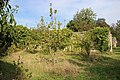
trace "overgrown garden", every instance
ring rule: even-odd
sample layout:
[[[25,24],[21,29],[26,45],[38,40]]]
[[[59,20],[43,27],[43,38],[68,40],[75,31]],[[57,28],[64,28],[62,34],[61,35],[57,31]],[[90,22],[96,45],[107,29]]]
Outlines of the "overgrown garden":
[[[26,26],[21,25],[17,25],[15,20],[14,17],[14,13],[18,11],[18,7],[17,5],[15,9],[9,4],[9,0],[1,0],[0,3],[0,80],[55,80],[94,80],[92,79],[99,80],[119,80],[120,78],[120,64],[119,66],[120,60],[120,52],[119,47],[120,39],[119,34],[120,36],[120,21],[118,20],[115,24],[111,26],[106,23],[104,19],[100,19],[96,20],[96,13],[90,8],[83,9],[79,11],[73,16],[73,20],[69,21],[66,26],[67,27],[61,28],[62,23],[58,20],[56,18],[57,10],[52,9],[52,3],[50,3],[50,17],[51,21],[47,24],[46,23],[43,16],[42,15],[38,24],[37,24],[35,28],[29,28]],[[109,38],[110,32],[114,38],[115,36],[118,42],[117,47],[119,48],[114,48],[113,52],[110,52],[111,46],[109,45],[110,41]]]

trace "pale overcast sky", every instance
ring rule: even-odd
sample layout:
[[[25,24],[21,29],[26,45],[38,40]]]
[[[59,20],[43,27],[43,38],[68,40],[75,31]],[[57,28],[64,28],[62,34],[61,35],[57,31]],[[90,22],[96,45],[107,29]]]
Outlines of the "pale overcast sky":
[[[83,9],[84,8],[92,8],[93,11],[97,14],[97,18],[105,18],[107,23],[110,25],[110,24],[114,23],[118,20],[120,20],[120,0],[10,0],[12,1],[10,2],[13,6],[18,5],[19,5],[19,9],[17,10],[19,10],[17,14],[15,14],[15,18],[18,24],[27,25],[29,27],[34,27],[32,26],[36,27],[36,25],[39,21],[40,20],[40,16],[44,16],[46,22],[49,22],[50,21],[49,12],[49,5],[50,1],[53,3],[53,8],[58,10],[57,16],[57,20],[60,20],[62,23],[65,19],[67,23],[69,21],[72,19],[73,19],[73,15],[79,10]]]

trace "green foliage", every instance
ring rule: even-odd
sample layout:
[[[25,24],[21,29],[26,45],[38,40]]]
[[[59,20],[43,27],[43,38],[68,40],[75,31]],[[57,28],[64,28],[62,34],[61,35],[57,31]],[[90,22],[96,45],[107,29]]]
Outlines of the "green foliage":
[[[42,44],[40,43],[44,40],[41,38],[44,38],[42,37],[46,35],[43,35],[41,31],[38,29],[28,29],[27,27],[20,25],[18,25],[14,27],[15,32],[15,36],[17,43],[17,47],[13,50],[22,49],[26,49],[26,51],[34,53],[36,52],[35,49],[39,46]]]
[[[88,55],[89,56],[91,48],[93,48],[100,51],[101,52],[107,51],[108,49],[108,42],[109,28],[105,27],[97,27],[84,33],[81,43],[81,47],[84,48]]]
[[[17,36],[15,36],[17,40],[17,48],[24,49],[26,49],[28,52],[35,53],[35,49],[38,47],[41,47],[38,49],[44,51],[42,52],[47,52],[48,54],[49,50],[49,48],[50,46],[52,50],[55,51],[59,49],[63,49],[67,46],[68,46],[70,42],[70,38],[72,34],[72,31],[66,28],[62,29],[54,30],[48,30],[48,28],[44,25],[46,24],[42,24],[44,20],[44,18],[41,23],[41,20],[37,27],[37,29],[28,29],[28,28],[21,25],[19,25],[15,26],[15,35]]]
[[[111,27],[106,23],[104,18],[99,18],[96,22],[96,27],[109,27],[107,28]]]
[[[96,15],[92,10],[91,8],[85,8],[87,9],[82,9],[81,11],[76,13],[74,16],[73,20],[70,21],[67,25],[67,27],[76,32],[81,31],[86,31],[91,29],[94,28],[95,24],[95,21]]]
[[[88,56],[90,55],[90,51],[92,47],[92,37],[91,39],[92,36],[90,31],[88,31],[84,33],[81,43],[81,47],[84,48]]]
[[[11,44],[11,43],[15,41],[14,34],[14,30],[13,26],[17,25],[16,24],[16,21],[15,21],[13,13],[17,10],[14,8],[14,10],[11,6],[10,4],[9,6],[9,0],[1,0],[0,3],[0,56],[3,55],[7,55],[5,54],[9,46],[10,48]],[[15,7],[18,8],[18,6]]]
[[[114,37],[116,37],[118,42],[117,45],[120,46],[120,20],[118,20],[117,23],[112,26],[112,31],[111,31]]]
[[[60,27],[62,23],[61,24],[59,20],[57,24],[56,20],[56,16],[55,16],[57,12],[57,10],[53,10],[55,11],[53,13],[52,3],[50,3],[50,13],[51,21],[48,26],[49,30],[48,31],[48,35],[47,33],[48,36],[46,40],[45,40],[47,45],[49,48],[47,49],[51,49],[56,52],[58,49],[63,49],[68,45],[70,41],[70,37],[72,33],[72,31],[68,29],[64,29],[60,30]],[[51,29],[53,30],[50,30]]]
[[[42,33],[38,30],[34,29],[28,29],[28,28],[21,25],[17,25],[16,27],[15,25],[15,35],[17,42],[17,46],[14,50],[20,49],[24,49],[29,52],[32,53],[36,53],[35,49],[39,46],[40,46],[40,44],[42,40],[43,39],[41,39],[43,35],[40,34]]]
[[[31,43],[32,43],[33,40],[31,39],[33,39],[32,36],[33,35],[35,34],[32,34],[31,30],[26,27],[25,27],[21,25],[17,25],[19,26],[15,26],[15,34],[17,41],[17,47],[21,49],[24,49],[26,46],[27,45]]]
[[[70,38],[72,34],[72,31],[68,29],[63,29],[61,30],[53,30],[51,31],[49,40],[50,40],[48,43],[52,50],[53,49],[55,51],[59,49],[63,49],[67,46],[71,44],[69,44],[70,42]]]
[[[43,49],[45,53],[46,51],[49,52],[49,48],[50,48],[54,51],[57,51],[59,49],[63,49],[67,46],[71,44],[69,44],[71,39],[70,38],[71,34],[72,36],[72,31],[68,29],[63,29],[59,30],[49,30],[51,31],[47,30],[46,30],[44,34],[40,34],[41,37],[39,42],[42,49],[42,51]]]
[[[69,23],[67,24],[67,28],[68,28],[73,31],[76,32],[78,32],[78,27],[76,25],[74,20],[73,20],[69,21]]]
[[[105,51],[109,50],[108,49],[108,40],[109,28],[105,27],[102,28],[98,27],[96,29],[95,27],[92,31],[92,36],[93,34],[92,39],[94,44],[94,48],[102,52]]]
[[[81,42],[81,38],[82,39],[80,35],[82,33],[78,34],[80,33],[73,33],[72,38],[71,42],[72,40],[72,46],[73,44],[75,48],[81,47],[80,46]]]
[[[120,20],[118,20],[116,24],[116,36],[119,41],[120,39]]]

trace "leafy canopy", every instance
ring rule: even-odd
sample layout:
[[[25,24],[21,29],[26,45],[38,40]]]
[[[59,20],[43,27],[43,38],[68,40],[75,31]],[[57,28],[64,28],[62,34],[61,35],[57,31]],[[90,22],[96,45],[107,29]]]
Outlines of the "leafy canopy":
[[[96,27],[98,28],[94,28],[92,31],[92,39],[94,44],[94,48],[102,52],[109,50],[108,49],[108,38],[109,32],[109,28],[105,27],[101,28],[102,27]]]
[[[5,55],[6,50],[7,52],[8,47],[9,47],[13,44],[11,43],[15,41],[14,32],[14,28],[12,28],[16,25],[16,21],[15,21],[13,13],[17,10],[13,8],[12,8],[10,4],[9,5],[9,0],[0,0],[0,55]],[[18,6],[15,7],[18,8]]]
[[[91,8],[85,8],[87,9],[83,9],[79,12],[78,10],[77,12],[74,16],[73,20],[70,21],[67,25],[68,28],[76,32],[81,31],[86,31],[94,28],[95,24],[96,15],[92,10]]]

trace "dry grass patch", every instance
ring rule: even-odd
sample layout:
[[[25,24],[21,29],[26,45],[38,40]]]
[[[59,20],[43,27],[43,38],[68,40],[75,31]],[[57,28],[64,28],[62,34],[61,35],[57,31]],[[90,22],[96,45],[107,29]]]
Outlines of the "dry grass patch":
[[[53,74],[59,74],[63,76],[71,75],[72,76],[76,76],[79,72],[79,67],[72,64],[65,60],[66,61],[60,62],[59,62],[54,65],[49,66],[48,70]]]
[[[31,71],[29,72],[32,72],[33,77],[39,76],[43,73],[47,73],[51,74],[60,75],[65,77],[68,76],[72,76],[74,77],[78,75],[80,71],[80,67],[76,66],[78,65],[73,65],[73,64],[66,60],[63,54],[61,56],[60,54],[56,55],[56,62],[53,66],[53,60],[49,55],[43,56],[39,54],[30,54],[23,51],[22,52],[14,53],[16,54],[11,54],[11,56],[9,56],[9,60],[10,58],[12,62],[14,60],[16,61],[20,55],[21,60],[24,64],[25,68],[27,68]]]

